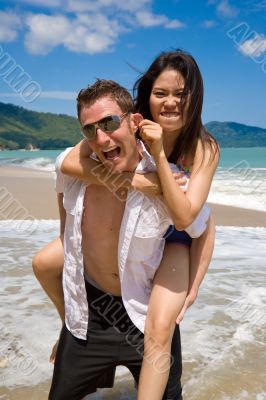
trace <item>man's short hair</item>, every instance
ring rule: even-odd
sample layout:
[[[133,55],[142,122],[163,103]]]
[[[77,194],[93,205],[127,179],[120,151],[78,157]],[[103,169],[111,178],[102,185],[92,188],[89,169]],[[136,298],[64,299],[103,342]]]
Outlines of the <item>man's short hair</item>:
[[[134,107],[132,97],[128,91],[123,87],[116,82],[111,80],[97,79],[95,83],[80,91],[77,98],[77,114],[80,121],[80,114],[83,107],[89,106],[99,99],[103,97],[108,97],[116,102],[121,109],[122,113],[133,112]]]

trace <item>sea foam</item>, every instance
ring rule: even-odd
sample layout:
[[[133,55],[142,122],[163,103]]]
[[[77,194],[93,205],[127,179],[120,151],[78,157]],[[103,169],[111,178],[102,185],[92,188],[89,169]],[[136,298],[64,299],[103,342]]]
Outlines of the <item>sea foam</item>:
[[[229,381],[237,382],[245,378],[247,373],[256,376],[257,393],[251,387],[243,388],[248,394],[248,399],[264,400],[264,391],[263,364],[265,367],[265,339],[266,291],[265,286],[266,228],[218,227],[215,250],[211,265],[202,285],[196,302],[187,312],[184,320],[181,324],[184,371],[184,392],[192,400],[221,400],[226,398],[233,400],[245,398],[244,392],[237,390],[231,393],[238,393],[231,396],[224,391]],[[1,249],[0,258],[2,267],[0,271],[1,286],[1,306],[0,315],[1,327],[0,352],[1,386],[9,387],[20,386],[30,386],[51,378],[53,367],[48,361],[51,348],[57,338],[60,328],[60,321],[52,305],[40,287],[32,272],[31,259],[39,249],[58,235],[59,225],[58,221],[38,221],[37,229],[33,236],[9,230],[9,221],[0,221]],[[129,376],[124,369],[119,369],[118,377]],[[118,387],[123,391],[129,390],[126,384]],[[208,397],[208,390],[216,394],[212,399]],[[95,395],[95,399],[100,399],[102,395]],[[134,398],[130,390],[128,396]]]

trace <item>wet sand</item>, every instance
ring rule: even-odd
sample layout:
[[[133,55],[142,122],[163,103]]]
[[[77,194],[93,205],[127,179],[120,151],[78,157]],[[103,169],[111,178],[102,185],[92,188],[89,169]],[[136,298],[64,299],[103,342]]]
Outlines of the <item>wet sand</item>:
[[[50,172],[46,172],[38,171],[22,168],[0,167],[0,220],[7,219],[59,219],[57,204],[56,193],[54,189],[54,174]],[[266,212],[252,210],[216,204],[210,204],[216,224],[224,226],[239,226],[262,227],[266,227]]]

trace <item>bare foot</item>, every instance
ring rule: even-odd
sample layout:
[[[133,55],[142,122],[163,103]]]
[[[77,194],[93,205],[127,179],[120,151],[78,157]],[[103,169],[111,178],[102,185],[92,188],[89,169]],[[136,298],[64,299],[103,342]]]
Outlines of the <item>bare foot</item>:
[[[54,364],[56,356],[57,349],[58,345],[59,339],[58,339],[52,349],[52,351],[50,357],[50,362]]]

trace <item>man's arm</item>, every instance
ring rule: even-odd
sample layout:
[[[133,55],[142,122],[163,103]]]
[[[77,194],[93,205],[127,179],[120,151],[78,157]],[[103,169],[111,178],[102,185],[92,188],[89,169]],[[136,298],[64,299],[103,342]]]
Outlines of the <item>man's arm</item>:
[[[199,288],[204,278],[207,271],[212,258],[213,251],[214,247],[215,237],[215,226],[214,221],[211,215],[208,222],[207,228],[203,235],[196,239],[193,239],[191,248],[190,253],[190,264],[189,283],[188,292],[185,303],[180,313],[177,318],[176,322],[179,323],[181,322],[187,309],[194,303],[196,299],[198,294]]]
[[[92,153],[87,140],[83,139],[67,154],[62,163],[61,168],[62,173],[81,180],[87,183],[101,185],[109,186],[112,191],[118,190],[122,188],[127,189],[133,188],[149,195],[157,194],[161,194],[161,185],[157,173],[149,173],[142,175],[131,172],[123,172],[119,174],[113,174],[105,165],[94,160],[90,157]]]
[[[161,184],[157,172],[150,172],[143,174],[128,172],[123,172],[120,174],[113,174],[107,169],[105,165],[96,161],[91,158],[91,150],[86,138],[79,143],[67,154],[63,160],[60,168],[62,173],[91,184],[95,184],[109,186],[111,191],[115,191],[122,188],[127,189],[133,188],[134,189],[140,191],[144,194],[150,196],[162,194]],[[179,173],[174,175],[177,184],[182,186],[185,182],[183,174]]]

